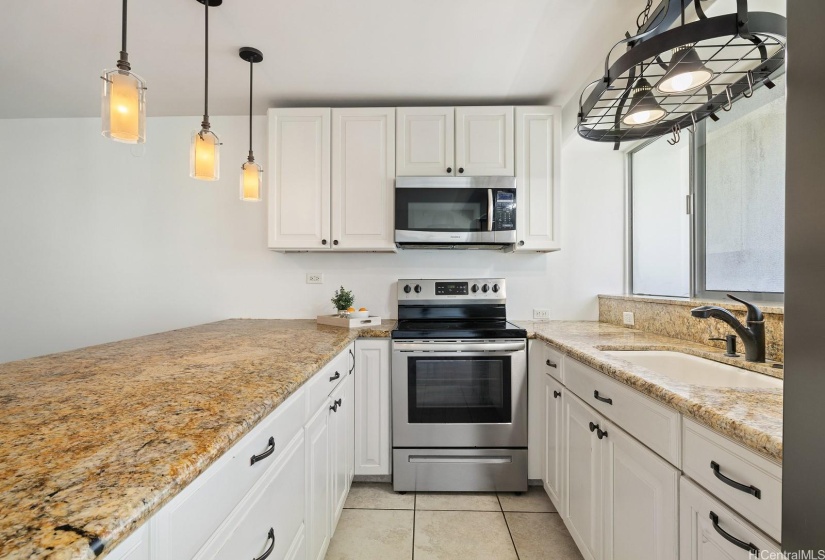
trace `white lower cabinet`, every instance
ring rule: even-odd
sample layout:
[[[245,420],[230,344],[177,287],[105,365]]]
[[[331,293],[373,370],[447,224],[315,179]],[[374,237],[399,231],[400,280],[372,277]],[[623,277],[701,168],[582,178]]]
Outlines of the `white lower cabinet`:
[[[307,560],[323,560],[331,535],[331,489],[332,481],[331,476],[329,414],[330,401],[326,399],[305,427],[307,469],[305,494],[306,512],[306,520]]]
[[[739,516],[685,477],[682,477],[680,487],[680,560],[751,560],[755,558],[779,558],[780,546],[746,522]]]
[[[601,428],[607,434],[601,439],[603,447],[604,521],[604,560],[678,560],[678,497],[680,472],[615,425],[609,423]]]
[[[350,450],[353,446],[354,432],[354,423],[352,391],[352,377],[348,375],[337,387],[330,397],[329,416],[329,430],[331,489],[332,494],[330,536],[334,533],[349,491],[352,475],[352,454]]]
[[[564,463],[563,518],[573,538],[586,560],[598,560],[602,558],[603,501],[602,496],[602,459],[603,447],[595,432],[596,428],[603,427],[605,420],[567,390],[562,403],[564,414]]]
[[[563,460],[564,455],[563,448],[564,390],[563,386],[547,374],[543,374],[545,383],[543,392],[544,402],[544,442],[543,479],[545,491],[559,510],[563,514]]]
[[[107,556],[107,560],[150,560],[151,556],[150,551],[149,528],[149,524],[144,524],[122,542]]]
[[[390,406],[391,396],[390,385],[391,341],[387,339],[360,339],[355,342],[355,365],[354,380],[355,406],[349,409],[355,413],[355,457],[354,474],[378,476],[391,474],[391,427]]]

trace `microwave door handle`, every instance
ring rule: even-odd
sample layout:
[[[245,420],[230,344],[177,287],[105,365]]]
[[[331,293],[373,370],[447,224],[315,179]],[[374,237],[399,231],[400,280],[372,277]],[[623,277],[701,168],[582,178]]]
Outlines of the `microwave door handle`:
[[[487,226],[487,230],[491,232],[493,229],[493,218],[494,214],[493,195],[493,189],[488,189],[488,203]]]

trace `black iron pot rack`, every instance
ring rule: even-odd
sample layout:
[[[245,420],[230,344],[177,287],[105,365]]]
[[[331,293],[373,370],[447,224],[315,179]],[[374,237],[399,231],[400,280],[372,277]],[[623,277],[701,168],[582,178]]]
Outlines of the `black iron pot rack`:
[[[650,24],[634,37],[628,37],[616,44],[627,43],[628,50],[608,68],[610,53],[607,58],[605,76],[585,87],[580,98],[577,131],[582,138],[593,141],[614,143],[616,149],[621,142],[649,139],[673,133],[675,144],[681,129],[687,128],[708,117],[718,120],[717,112],[730,110],[732,103],[743,97],[750,97],[757,86],[774,87],[770,77],[785,64],[787,24],[783,16],[769,12],[748,12],[746,0],[737,0],[737,12],[708,18],[701,9],[701,0],[693,0],[698,20],[668,29],[662,29],[684,14],[684,0],[665,0],[651,20]],[[650,125],[625,126],[622,120],[628,106],[633,86],[641,74],[654,86],[665,73],[668,65],[660,56],[680,46],[693,44],[705,64],[714,70],[714,77],[707,85],[693,91],[665,95],[654,91],[657,100],[666,113],[665,117]],[[592,87],[589,97],[583,101],[584,93]]]

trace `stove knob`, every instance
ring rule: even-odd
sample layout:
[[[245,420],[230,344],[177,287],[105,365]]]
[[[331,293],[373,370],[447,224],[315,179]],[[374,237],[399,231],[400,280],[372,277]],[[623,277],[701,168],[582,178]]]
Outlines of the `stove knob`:
[[[492,288],[493,292],[495,293],[499,292],[500,288],[498,284],[494,284]]]
[[[414,291],[418,294],[420,294],[422,290],[422,288],[421,286],[417,284],[414,289]]]
[[[411,291],[412,290],[410,286],[409,285],[405,285],[403,289],[405,293],[409,294]]]
[[[482,287],[482,292],[486,293],[490,290],[489,285],[485,284]]]

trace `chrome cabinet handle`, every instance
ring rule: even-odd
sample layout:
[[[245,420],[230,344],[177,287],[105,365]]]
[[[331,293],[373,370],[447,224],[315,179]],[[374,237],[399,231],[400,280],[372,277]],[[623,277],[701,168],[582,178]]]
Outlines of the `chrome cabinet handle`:
[[[758,557],[760,551],[754,544],[743,541],[724,531],[719,525],[719,517],[712,511],[710,511],[709,516],[712,522],[713,526],[717,533],[727,540],[729,542],[740,548],[749,552],[756,557]]]
[[[594,398],[609,405],[613,404],[612,398],[606,398],[599,395],[599,391],[595,389],[594,394]]]
[[[548,359],[546,361],[546,365],[553,368],[557,368],[558,367],[557,364]]]
[[[720,472],[720,465],[714,461],[711,461],[710,466],[713,471],[715,476],[724,483],[738,490],[752,495],[758,499],[761,499],[761,490],[752,485],[750,486],[745,485],[727,477]]]
[[[493,231],[493,214],[494,210],[493,199],[493,190],[488,188],[488,203],[487,226],[487,231]],[[460,169],[460,172],[463,172],[463,169]]]
[[[260,556],[256,558],[253,558],[253,560],[266,560],[271,554],[274,549],[275,541],[274,528],[270,528],[270,529],[267,535],[267,541],[271,541],[270,545],[264,553]]]
[[[254,465],[255,463],[264,459],[272,455],[275,449],[275,441],[274,437],[270,437],[268,441],[268,445],[266,450],[260,454],[253,455],[250,460],[250,465]]]
[[[339,372],[337,370],[334,375],[329,378],[330,382],[334,381],[340,378],[341,376]]]

